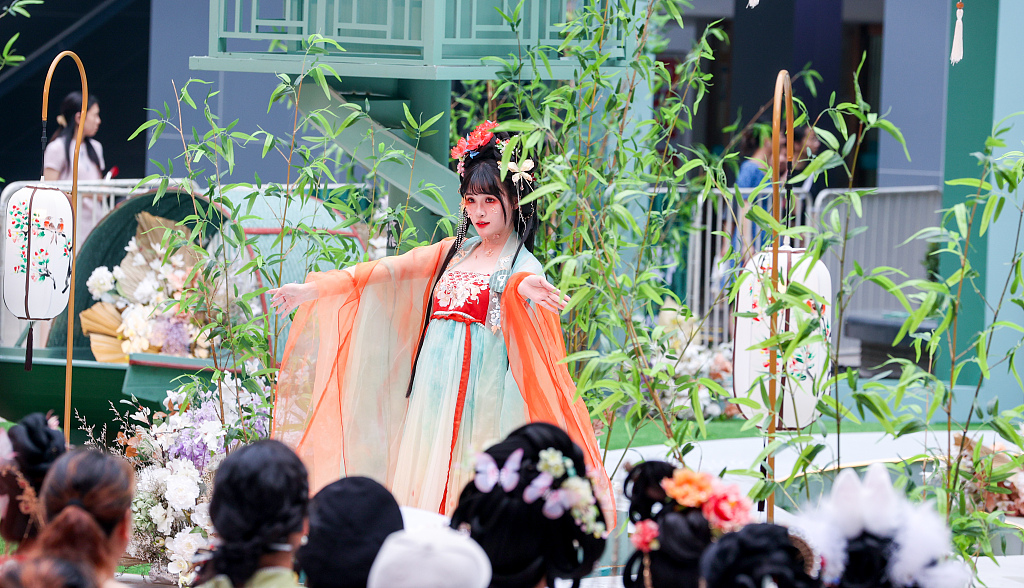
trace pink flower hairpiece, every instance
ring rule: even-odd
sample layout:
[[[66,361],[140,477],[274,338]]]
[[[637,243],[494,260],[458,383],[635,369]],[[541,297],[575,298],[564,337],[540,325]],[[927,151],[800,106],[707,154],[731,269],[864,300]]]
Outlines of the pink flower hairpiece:
[[[465,137],[459,139],[455,147],[451,148],[450,157],[459,161],[457,169],[460,176],[464,175],[465,167],[465,159],[467,156],[471,159],[477,156],[480,149],[485,146],[491,141],[493,134],[491,131],[499,125],[493,121],[486,120],[475,128],[470,134]],[[500,145],[499,149],[503,149],[504,145]]]
[[[680,508],[699,508],[713,531],[731,532],[736,530],[750,522],[751,501],[739,491],[739,487],[733,484],[727,484],[709,474],[682,468],[676,470],[671,478],[665,478],[661,483],[662,488],[666,493],[667,497]]]
[[[660,527],[654,520],[642,520],[634,524],[634,532],[630,539],[635,548],[645,554],[660,548],[660,544],[658,540],[660,533]]]

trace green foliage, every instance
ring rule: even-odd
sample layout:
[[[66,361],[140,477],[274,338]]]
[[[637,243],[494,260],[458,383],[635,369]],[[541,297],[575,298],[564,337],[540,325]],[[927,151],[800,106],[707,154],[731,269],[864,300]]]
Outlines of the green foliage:
[[[215,343],[212,350],[213,380],[219,387],[229,373],[245,372],[251,378],[266,377],[275,382],[278,361],[283,351],[286,321],[258,303],[268,289],[281,286],[286,267],[300,263],[298,274],[333,269],[368,259],[371,252],[354,239],[340,234],[356,232],[364,242],[386,236],[389,227],[409,227],[398,231],[400,249],[419,245],[407,214],[408,203],[386,204],[376,172],[380,163],[406,158],[402,151],[380,148],[372,155],[373,164],[359,185],[343,182],[352,175],[351,162],[342,159],[333,139],[367,114],[356,104],[347,104],[340,115],[326,109],[300,113],[297,107],[302,91],[330,91],[329,80],[338,76],[331,66],[317,60],[327,46],[340,51],[335,41],[314,34],[308,39],[303,76],[278,75],[280,82],[271,94],[268,107],[279,102],[295,110],[292,134],[278,137],[262,129],[241,131],[238,120],[224,122],[214,116],[208,102],[219,92],[209,90],[210,82],[193,79],[176,91],[176,104],[152,111],[153,116],[133,133],[132,140],[148,132],[150,146],[168,129],[181,137],[182,155],[164,163],[153,161],[161,171],[141,181],[160,181],[155,199],[162,198],[175,180],[175,169],[184,170],[183,192],[190,185],[206,184],[205,190],[192,196],[193,213],[179,223],[180,231],[165,233],[164,242],[168,257],[184,247],[193,250],[202,260],[195,266],[180,299],[165,302],[166,309],[196,317],[203,334]],[[237,151],[256,148],[266,160],[276,159],[288,170],[284,185],[263,182],[258,176],[251,182],[236,182],[233,177]],[[244,231],[241,223],[255,218],[253,208],[260,202],[275,209],[277,232],[271,245]],[[421,123],[409,117],[405,129],[415,141],[429,135],[439,116]],[[205,129],[182,127],[182,108],[202,112]],[[234,278],[257,275],[264,287],[243,294],[232,282]],[[289,208],[316,211],[313,216],[289,213]],[[203,239],[211,224],[217,228],[215,239]],[[238,437],[248,438],[252,435],[242,430]],[[264,390],[249,390],[263,397]],[[271,410],[272,398],[264,409]]]

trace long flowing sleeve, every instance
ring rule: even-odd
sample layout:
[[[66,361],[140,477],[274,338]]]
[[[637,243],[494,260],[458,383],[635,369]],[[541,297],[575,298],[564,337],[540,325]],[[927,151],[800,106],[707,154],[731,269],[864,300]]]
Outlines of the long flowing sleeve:
[[[561,362],[565,356],[565,345],[558,316],[548,310],[534,307],[518,293],[519,283],[531,273],[519,272],[509,278],[502,300],[503,330],[508,351],[509,365],[525,401],[530,421],[552,423],[566,430],[573,441],[583,449],[595,488],[595,493],[610,529],[614,527],[616,519],[614,497],[587,407],[581,398],[576,398],[576,387],[565,365]]]
[[[367,475],[391,486],[407,404],[406,394],[412,373],[413,363],[429,300],[431,286],[452,243],[451,239],[429,246],[417,248],[405,254],[356,265],[351,269],[309,274],[306,281],[318,284],[319,298],[301,305],[293,321],[279,374],[271,435],[294,448],[309,469],[311,493],[346,475]]]

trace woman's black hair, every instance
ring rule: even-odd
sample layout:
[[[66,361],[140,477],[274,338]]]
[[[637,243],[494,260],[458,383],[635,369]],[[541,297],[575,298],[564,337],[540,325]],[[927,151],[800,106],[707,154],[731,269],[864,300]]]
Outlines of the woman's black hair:
[[[19,473],[29,484],[38,496],[42,486],[44,478],[52,465],[66,450],[63,433],[59,430],[50,428],[46,416],[41,413],[31,413],[23,418],[7,432],[15,454],[14,460]],[[10,497],[7,512],[0,512],[0,534],[6,541],[19,542],[34,538],[38,532],[37,526],[32,520],[32,516],[21,512],[17,498],[24,491],[19,484],[15,473],[10,472],[0,475],[0,493]]]
[[[539,223],[535,201],[521,205],[519,201],[533,190],[533,183],[525,179],[515,182],[510,170],[502,180],[499,165],[503,155],[498,146],[498,141],[507,142],[513,135],[506,132],[493,133],[489,142],[477,149],[472,156],[468,153],[464,156],[463,170],[459,190],[461,198],[471,194],[489,194],[498,196],[505,218],[508,218],[511,209],[512,226],[518,231],[520,241],[508,267],[514,267],[521,249],[525,248],[532,253]],[[462,208],[455,241],[443,261],[431,287],[431,293],[465,240],[469,224],[468,213]],[[419,358],[429,321],[425,320],[422,326],[411,374],[415,375]],[[410,379],[407,396],[411,395],[413,383]],[[510,161],[518,163],[520,158],[513,156]],[[432,296],[428,304],[432,304]]]
[[[658,548],[649,553],[650,572],[653,588],[697,588],[700,579],[699,566],[701,555],[712,542],[710,525],[699,509],[691,508],[679,511],[664,504],[668,499],[661,485],[661,481],[672,476],[675,468],[672,464],[659,461],[648,461],[635,466],[630,471],[624,484],[624,494],[630,501],[630,520],[635,523],[644,520],[654,520],[659,527]],[[623,575],[624,588],[644,588],[645,563],[642,552],[638,550],[627,561]]]
[[[73,164],[71,156],[71,150],[76,138],[77,126],[75,122],[75,116],[81,114],[82,106],[82,92],[75,91],[68,94],[61,103],[60,111],[67,125],[61,128],[51,137],[50,142],[60,138],[64,139],[65,156],[69,170]],[[98,155],[92,144],[92,138],[83,136],[83,143],[87,156],[102,172],[103,168]],[[90,93],[88,100],[88,108],[91,109],[95,105],[99,104],[97,98]],[[84,124],[84,120],[79,121]]]
[[[634,523],[651,518],[658,513],[653,509],[657,505],[662,505],[667,498],[666,494],[661,485],[662,480],[672,477],[676,468],[671,464],[661,461],[648,461],[632,466],[625,480],[623,489],[625,497],[630,500],[629,518]]]
[[[867,532],[863,532],[857,537],[848,541],[846,552],[848,560],[842,577],[837,585],[838,588],[893,588],[893,584],[888,575],[888,565],[895,547],[891,538],[881,537]]]
[[[820,588],[821,582],[808,575],[804,558],[800,550],[791,540],[787,528],[771,524],[751,524],[733,533],[726,534],[705,551],[700,563],[701,572],[708,588],[761,588],[769,577],[780,588]]]
[[[43,557],[13,562],[3,568],[0,574],[0,588],[95,588],[97,585],[92,574],[81,566],[66,560],[54,558]]]
[[[197,586],[221,574],[226,575],[234,586],[242,587],[258,570],[260,557],[275,550],[276,545],[287,544],[290,534],[302,531],[308,508],[308,484],[306,468],[296,454],[284,444],[274,440],[262,440],[234,451],[223,462],[216,471],[210,514],[213,525],[221,542],[212,555],[211,559],[202,566],[196,580]]]
[[[582,475],[586,468],[583,452],[569,437],[566,432],[553,425],[545,423],[532,423],[515,430],[503,441],[489,448],[487,452],[500,467],[516,449],[524,449],[518,484],[508,493],[498,484],[489,492],[481,492],[472,480],[462,492],[458,505],[452,515],[451,526],[455,529],[468,528],[471,536],[487,552],[492,568],[491,588],[533,588],[544,578],[553,587],[555,578],[570,578],[577,587],[580,579],[591,571],[604,550],[606,539],[582,531],[568,511],[554,521],[543,514],[544,498],[529,504],[523,500],[523,491],[540,473],[537,469],[540,451],[550,448],[556,449],[572,461],[577,472]],[[556,488],[567,479],[567,474],[555,480],[551,487]],[[607,523],[601,513],[597,521]]]

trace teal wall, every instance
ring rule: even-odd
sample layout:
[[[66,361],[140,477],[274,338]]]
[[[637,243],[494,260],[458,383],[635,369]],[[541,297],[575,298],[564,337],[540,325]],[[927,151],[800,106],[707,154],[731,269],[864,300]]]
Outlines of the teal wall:
[[[944,172],[945,180],[968,177],[978,178],[981,170],[976,159],[971,153],[981,150],[992,129],[994,109],[997,46],[1000,5],[1010,3],[995,0],[984,3],[972,3],[964,12],[964,60],[949,68],[946,119],[945,163]],[[984,328],[986,313],[983,300],[966,285],[958,318],[958,351],[970,345],[975,335]],[[984,272],[988,258],[988,236],[979,238],[976,227],[968,256],[973,267]],[[943,198],[944,209],[963,202],[973,190],[963,186],[945,186]],[[949,254],[940,259],[940,270],[943,276],[952,275],[960,266],[959,260]],[[967,366],[960,373],[959,384],[976,383],[979,372],[975,366]],[[936,365],[939,377],[949,378],[949,358],[944,347],[944,354]],[[983,274],[977,284],[982,296],[986,295],[986,279]],[[949,30],[950,40],[953,32],[952,25]]]
[[[1024,35],[1019,34],[1024,26],[1024,1],[1003,1],[999,5],[997,48],[995,73],[993,117],[995,122],[1006,116],[1024,110],[1024,72],[1021,68],[1021,57],[1024,53]],[[1007,203],[1001,219],[990,227],[987,234],[989,244],[986,268],[986,290],[991,297],[997,297],[1002,290],[1011,261],[1019,216],[1011,204]],[[1006,365],[992,371],[992,377],[985,385],[984,398],[999,396],[1002,409],[1021,404],[1024,399],[1022,392]],[[1024,150],[1024,116],[1013,119],[1013,127],[1003,138],[1008,146],[1001,151]],[[1002,357],[1021,337],[1015,331],[1005,331],[996,335],[991,348],[992,357]],[[1024,311],[1007,301],[998,319],[1024,325]],[[1024,360],[1017,359],[1018,372],[1024,372]],[[986,323],[992,323],[992,313],[988,311]],[[1024,194],[1018,194],[1018,206]]]

